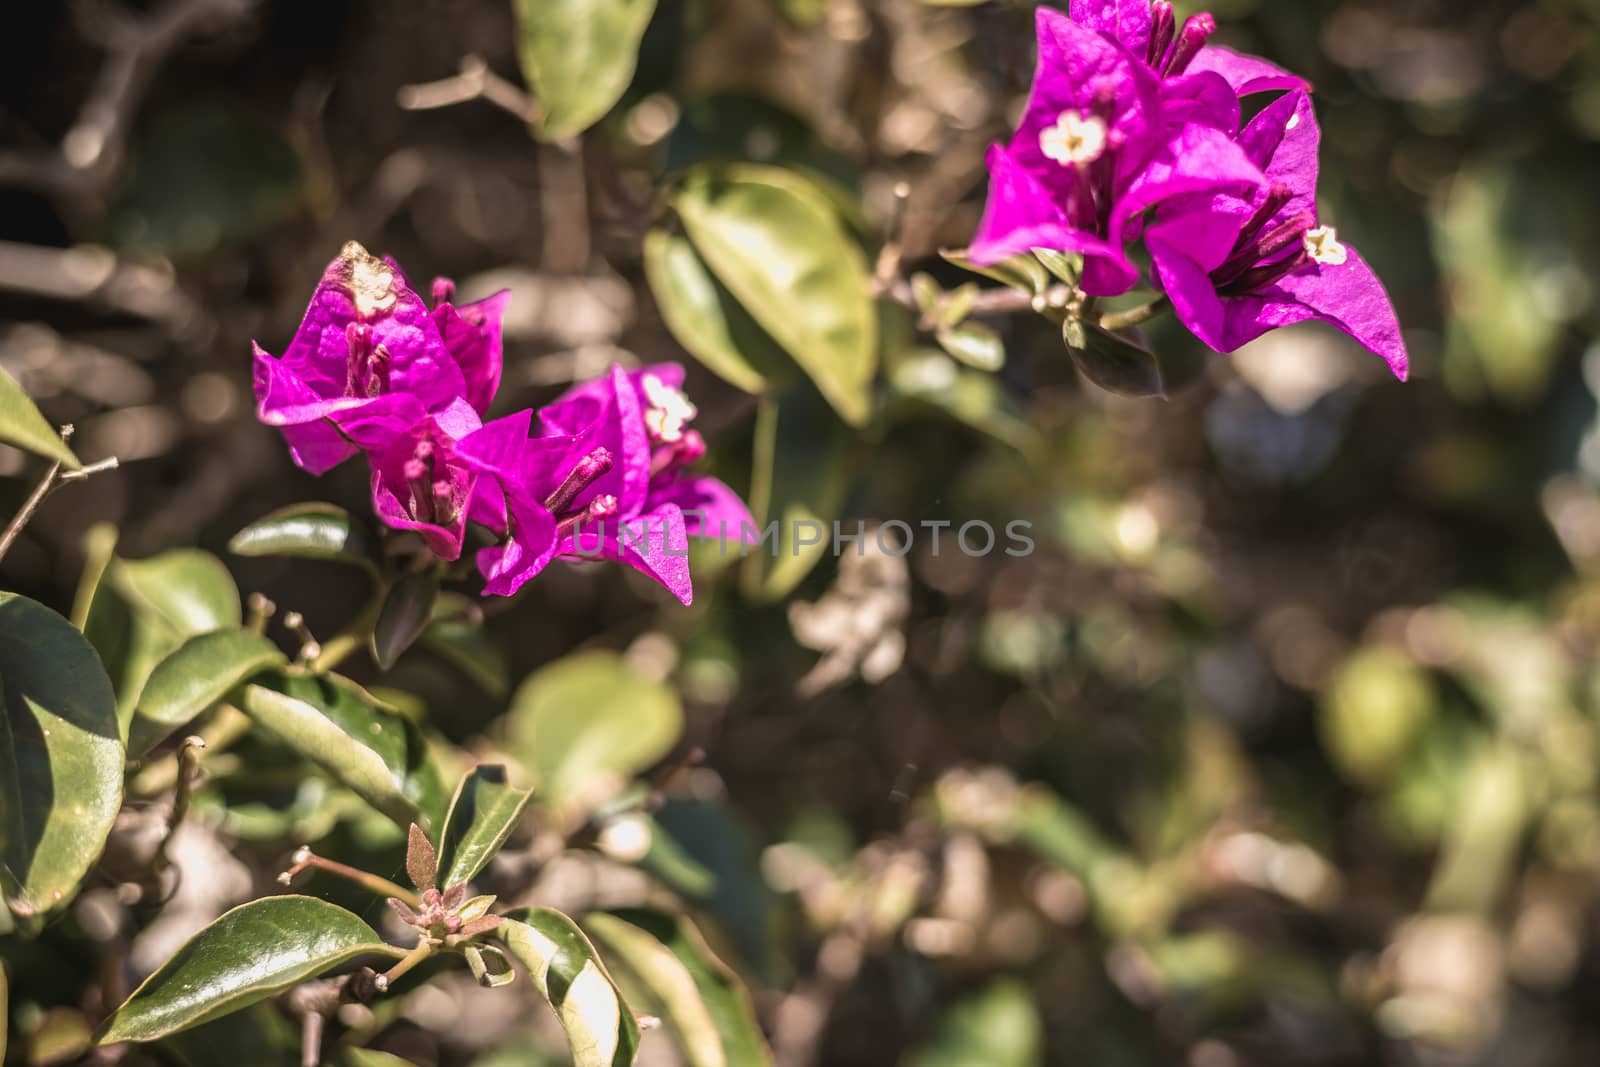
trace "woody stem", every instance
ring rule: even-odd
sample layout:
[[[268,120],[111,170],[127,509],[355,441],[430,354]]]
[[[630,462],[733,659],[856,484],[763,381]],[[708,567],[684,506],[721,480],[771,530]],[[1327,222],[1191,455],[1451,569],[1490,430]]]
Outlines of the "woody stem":
[[[380,896],[397,898],[415,908],[420,908],[422,904],[420,897],[413,891],[381,877],[317,855],[305,846],[295,853],[293,865],[278,877],[286,884],[296,875],[307,869],[319,869],[347,879]]]

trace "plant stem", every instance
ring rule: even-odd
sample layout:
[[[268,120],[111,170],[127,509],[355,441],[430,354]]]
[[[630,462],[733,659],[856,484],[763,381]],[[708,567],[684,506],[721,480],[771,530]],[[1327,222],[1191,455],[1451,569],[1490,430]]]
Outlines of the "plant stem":
[[[214,755],[230,746],[250,729],[251,721],[245,714],[228,704],[222,704],[211,722],[196,733],[206,751]],[[174,787],[180,780],[179,754],[172,754],[142,769],[129,786],[129,791],[136,796],[154,796]]]
[[[292,866],[278,876],[280,883],[288,885],[296,875],[307,869],[319,869],[345,878],[380,896],[397,898],[416,908],[422,907],[421,899],[415,892],[381,877],[317,855],[307,846],[303,846],[294,853]]]
[[[1169,302],[1167,295],[1162,295],[1146,304],[1121,312],[1102,315],[1098,323],[1101,329],[1114,332],[1144,323],[1165,309]]]
[[[389,970],[378,976],[379,989],[384,992],[408,972],[436,951],[436,945],[425,939],[420,943]]]
[[[168,851],[174,836],[188,811],[199,765],[200,753],[208,747],[206,741],[198,735],[189,735],[180,745],[176,753],[177,777],[173,807],[168,819],[166,833],[157,851],[156,862],[158,869],[169,865]]]
[[[330,672],[351,655],[368,643],[387,591],[387,585],[380,585],[373,598],[347,626],[327,642],[322,643],[320,651],[307,663],[307,667],[314,675]]]
[[[4,558],[9,549],[50,491],[54,488],[56,479],[62,464],[58,461],[53,463],[37,487],[24,503],[0,537],[0,559]]]

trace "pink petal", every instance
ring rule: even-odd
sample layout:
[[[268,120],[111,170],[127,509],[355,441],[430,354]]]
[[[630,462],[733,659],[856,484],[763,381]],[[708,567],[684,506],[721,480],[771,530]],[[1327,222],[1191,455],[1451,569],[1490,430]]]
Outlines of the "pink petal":
[[[1152,26],[1150,0],[1071,0],[1070,12],[1072,20],[1080,25],[1108,35],[1119,41],[1136,55],[1143,56],[1148,52]]]
[[[1311,90],[1310,83],[1267,61],[1255,56],[1239,53],[1225,47],[1212,45],[1202,49],[1190,65],[1190,73],[1205,71],[1219,73],[1238,96],[1271,90]]]
[[[463,377],[465,398],[481,414],[488,410],[501,381],[503,361],[501,320],[512,295],[507,289],[482,300],[458,307],[445,303],[434,309],[432,317],[444,345],[457,364]]]
[[[1384,359],[1398,379],[1405,381],[1409,371],[1408,354],[1395,311],[1381,281],[1355,250],[1347,246],[1348,258],[1343,265],[1311,265],[1280,280],[1262,294],[1267,306],[1259,312],[1261,318],[1269,321],[1276,317],[1292,319],[1300,308],[1308,313],[1301,318],[1313,317],[1332,324]]]

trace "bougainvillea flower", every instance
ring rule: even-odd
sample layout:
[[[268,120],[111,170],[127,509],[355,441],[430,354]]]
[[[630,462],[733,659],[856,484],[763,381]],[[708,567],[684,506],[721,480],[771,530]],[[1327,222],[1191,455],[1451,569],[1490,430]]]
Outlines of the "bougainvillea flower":
[[[444,303],[431,314],[393,261],[372,256],[359,243],[351,241],[327,267],[293,340],[278,359],[254,344],[254,385],[260,419],[282,431],[295,462],[315,475],[324,473],[357,451],[339,427],[383,396],[410,395],[427,411],[438,411],[464,395],[480,411],[498,382],[500,364],[499,321],[508,295],[503,293],[460,309]]]
[[[1218,352],[1229,352],[1275,328],[1315,319],[1334,325],[1386,360],[1394,374],[1404,381],[1408,371],[1408,357],[1396,315],[1380,281],[1354,249],[1341,241],[1333,227],[1320,224],[1315,199],[1320,135],[1309,95],[1299,91],[1285,95],[1262,111],[1240,134],[1241,149],[1264,170],[1265,180],[1249,200],[1225,196],[1174,200],[1160,207],[1146,235],[1156,280],[1169,297],[1179,319],[1199,338]]]
[[[456,286],[449,279],[439,278],[434,281],[432,289],[435,306],[431,315],[444,345],[462,372],[464,383],[464,397],[480,415],[485,414],[498,388],[502,373],[502,320],[511,295],[507,289],[481,300],[463,305],[452,304]]]
[[[498,531],[506,529],[505,504],[495,486],[457,453],[459,439],[480,429],[482,424],[474,408],[460,397],[436,412],[425,411],[419,401],[407,394],[393,394],[361,409],[347,413],[341,427],[350,441],[368,455],[374,511],[387,526],[419,534],[433,553],[446,561],[459,558],[468,518]]]
[[[1277,89],[1308,89],[1307,82],[1258,57],[1207,44],[1217,25],[1209,13],[1196,14],[1178,28],[1172,2],[1163,0],[1071,0],[1070,13],[1073,22],[1113,38],[1163,78],[1174,79],[1191,72],[1213,72],[1220,75],[1237,96]]]
[[[1162,111],[1162,85],[1153,71],[1114,38],[1077,24],[1059,12],[1042,8],[1037,11],[1038,63],[1027,109],[1009,145],[991,148],[988,160],[991,181],[987,208],[969,250],[974,262],[989,263],[1039,247],[1079,253],[1084,257],[1083,290],[1090,295],[1109,296],[1125,292],[1137,282],[1138,272],[1123,250],[1142,213],[1172,196],[1255,187],[1261,174],[1217,124],[1170,120]]]
[[[603,558],[621,562],[657,581],[687,605],[693,598],[687,559],[687,537],[729,527],[741,533],[750,523],[748,512],[726,485],[682,469],[705,452],[703,439],[687,425],[696,412],[681,392],[682,368],[665,365],[631,373],[615,368],[603,378],[576,387],[537,415],[526,411],[489,423],[460,442],[457,449],[476,469],[494,476],[504,490],[509,528],[507,543],[481,551],[477,560],[488,592],[508,596],[555,558]]]

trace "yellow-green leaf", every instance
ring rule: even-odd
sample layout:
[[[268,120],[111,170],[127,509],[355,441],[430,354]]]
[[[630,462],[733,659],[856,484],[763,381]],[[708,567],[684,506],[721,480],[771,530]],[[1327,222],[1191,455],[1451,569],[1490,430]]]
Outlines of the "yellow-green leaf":
[[[656,6],[656,0],[514,0],[517,25],[519,64],[539,110],[533,129],[542,140],[557,140],[579,134],[604,116],[624,94],[636,69],[639,44]]]
[[[834,521],[843,505],[847,484],[845,460],[849,435],[832,412],[811,389],[799,386],[780,397],[763,398],[757,414],[752,460],[751,511],[763,535],[743,573],[744,593],[753,600],[766,602],[783,599],[814,567],[831,545]],[[772,539],[764,534],[773,525]]]
[[[82,466],[77,458],[63,441],[58,431],[49,424],[17,381],[0,367],[0,440],[43,456],[72,469]]]
[[[442,831],[437,861],[437,885],[447,888],[469,881],[493,858],[515,827],[532,794],[531,790],[518,790],[507,782],[504,766],[480,764],[463,778],[452,800]]]
[[[245,630],[229,629],[193,636],[159,663],[145,683],[129,733],[128,758],[137,760],[177,729],[224,699],[232,690],[260,672],[288,662],[282,652],[267,637]]]
[[[493,934],[525,965],[534,984],[555,1010],[568,1036],[576,1067],[628,1067],[637,1053],[639,1033],[635,1019],[588,938],[568,916],[549,908],[534,908],[510,913]]]
[[[121,803],[124,760],[113,692],[98,657],[80,632],[56,612],[23,596],[0,592],[0,786],[0,895],[20,917],[40,914],[67,900],[101,851]]]
[[[805,178],[782,168],[749,164],[699,167],[689,173],[672,202],[698,254],[750,315],[800,365],[846,422],[859,426],[869,418],[877,356],[875,313],[865,260],[824,195]]]

